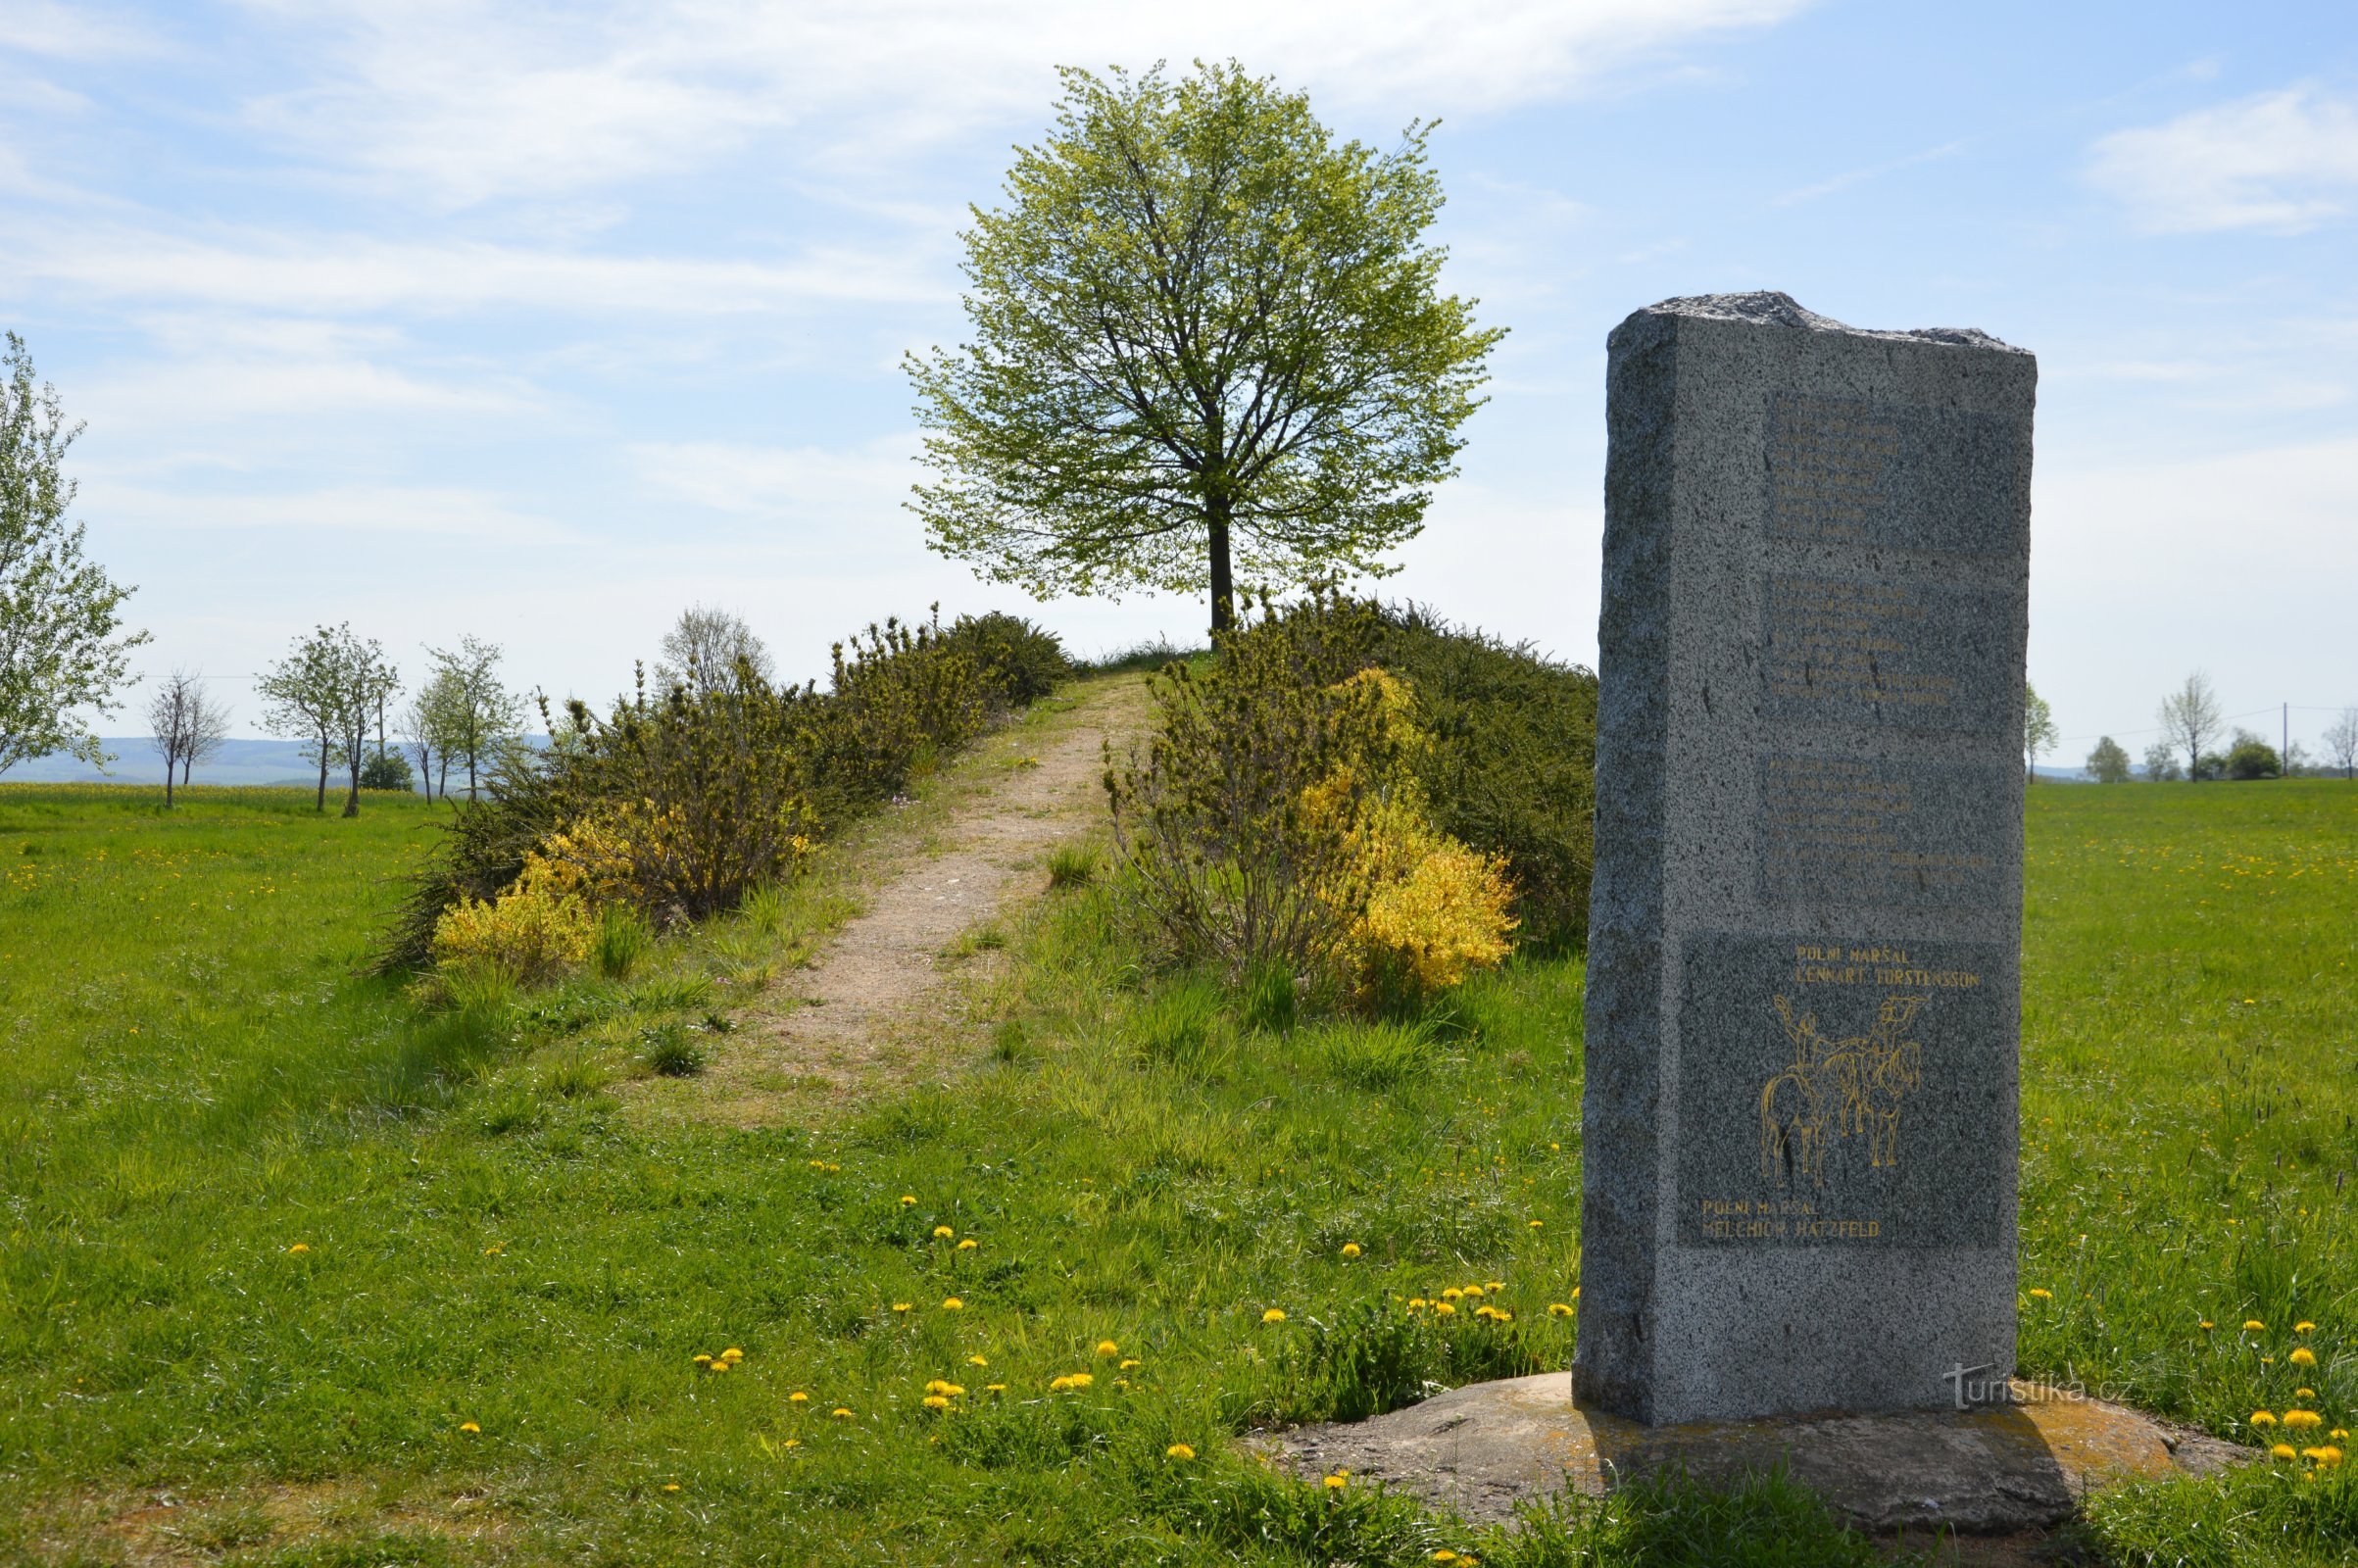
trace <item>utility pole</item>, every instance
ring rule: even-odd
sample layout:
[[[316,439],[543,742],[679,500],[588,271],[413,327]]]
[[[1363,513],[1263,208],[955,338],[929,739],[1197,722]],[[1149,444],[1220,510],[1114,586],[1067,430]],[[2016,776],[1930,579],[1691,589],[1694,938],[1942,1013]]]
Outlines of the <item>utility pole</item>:
[[[2280,763],[2280,778],[2289,777],[2290,766],[2288,733],[2288,701],[2282,709]]]

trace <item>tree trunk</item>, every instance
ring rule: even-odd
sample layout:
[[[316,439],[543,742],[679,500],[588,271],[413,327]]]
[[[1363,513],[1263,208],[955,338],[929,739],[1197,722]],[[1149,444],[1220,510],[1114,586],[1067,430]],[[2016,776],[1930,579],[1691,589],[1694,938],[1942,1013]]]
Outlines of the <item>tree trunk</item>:
[[[1211,606],[1211,632],[1215,638],[1233,629],[1234,621],[1230,536],[1231,502],[1225,496],[1212,498],[1208,507],[1209,575]]]
[[[173,787],[174,775],[177,759],[169,754],[166,758],[166,767],[165,772],[167,791],[166,803],[168,810],[172,809],[173,803]]]
[[[192,774],[194,755],[191,751],[183,757],[181,768],[181,783],[184,787],[190,783]]]
[[[319,773],[316,804],[316,809],[323,813],[324,808],[324,791],[328,768],[328,736],[323,729],[319,735]]]

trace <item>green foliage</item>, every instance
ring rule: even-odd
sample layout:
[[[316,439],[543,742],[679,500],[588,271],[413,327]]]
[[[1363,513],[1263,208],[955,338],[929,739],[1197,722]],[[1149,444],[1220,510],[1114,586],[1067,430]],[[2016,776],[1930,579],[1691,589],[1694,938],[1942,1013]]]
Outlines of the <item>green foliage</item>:
[[[668,924],[732,908],[748,891],[788,878],[811,845],[886,800],[1023,701],[1061,661],[1055,638],[1014,617],[992,615],[909,626],[891,620],[835,649],[831,690],[772,686],[748,667],[744,681],[674,686],[659,697],[641,688],[602,716],[574,701],[546,754],[503,751],[484,781],[485,798],[461,808],[387,940],[381,962],[389,971],[417,967],[429,955],[436,922],[464,900],[491,901],[515,883],[537,849],[574,869],[595,901],[622,901]]]
[[[2277,750],[2259,736],[2247,730],[2236,729],[2220,769],[2226,778],[2239,782],[2282,777],[2282,762]]]
[[[2088,774],[2095,782],[2108,784],[2129,782],[2133,776],[2133,762],[2127,751],[2108,735],[2101,738],[2088,756],[2086,766]],[[2166,762],[2169,756],[2166,747],[2161,754]]]
[[[414,772],[407,759],[397,751],[389,751],[369,757],[360,771],[359,788],[375,791],[414,791],[416,782]]]
[[[63,474],[64,458],[82,427],[67,425],[54,386],[36,383],[32,361],[22,337],[7,332],[0,378],[0,773],[27,759],[63,752],[97,765],[106,760],[97,738],[76,720],[76,710],[105,709],[127,672],[129,651],[149,641],[146,632],[122,634],[121,606],[133,590],[114,583],[99,565],[82,560],[83,526],[67,520],[77,485]]]
[[[2059,730],[2053,716],[2050,705],[2037,693],[2035,687],[2026,683],[2023,727],[2023,748],[2026,760],[2026,777],[2035,779],[2037,763],[2039,757],[2053,750],[2059,742]]]
[[[1585,942],[1593,854],[1594,769],[1597,684],[1592,670],[1551,661],[1526,644],[1508,645],[1473,629],[1454,627],[1413,605],[1387,610],[1374,657],[1408,685],[1415,699],[1415,719],[1432,744],[1411,759],[1437,828],[1476,850],[1506,858],[1523,940],[1556,951]]]
[[[679,1020],[667,1020],[644,1031],[641,1038],[642,1057],[650,1070],[664,1077],[688,1077],[701,1073],[709,1062],[710,1054],[704,1041]]]
[[[2258,1464],[2201,1480],[2138,1483],[2090,1497],[2081,1540],[2102,1562],[2122,1568],[2260,1568],[2265,1564],[2292,1568],[2347,1563],[2358,1556],[2358,1479],[2346,1466],[2311,1476],[2301,1464]]]
[[[1212,594],[1214,629],[1228,625],[1234,578],[1289,585],[1394,570],[1384,554],[1417,532],[1433,486],[1449,475],[1498,330],[1475,326],[1470,302],[1439,292],[1445,251],[1423,240],[1443,202],[1423,124],[1412,122],[1390,154],[1333,138],[1306,101],[1232,65],[1203,65],[1182,80],[1064,69],[1056,128],[1041,146],[1019,151],[1000,209],[979,213],[965,236],[969,344],[907,360],[936,478],[913,501],[935,549],[1041,595],[1133,585]]]
[[[1240,1021],[1246,1029],[1258,1033],[1282,1035],[1291,1032],[1297,1024],[1301,1003],[1296,975],[1282,963],[1263,963],[1253,966],[1246,974],[1240,997]]]

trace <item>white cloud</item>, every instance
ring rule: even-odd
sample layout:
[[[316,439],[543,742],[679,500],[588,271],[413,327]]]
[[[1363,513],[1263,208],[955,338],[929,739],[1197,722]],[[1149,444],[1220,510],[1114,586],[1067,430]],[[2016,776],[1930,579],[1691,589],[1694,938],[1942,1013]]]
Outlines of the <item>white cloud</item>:
[[[83,480],[76,511],[85,517],[104,520],[110,531],[140,530],[181,533],[276,533],[295,530],[309,535],[368,534],[465,540],[471,550],[498,544],[548,547],[573,542],[570,531],[484,492],[450,486],[351,485],[259,493],[193,493],[128,484],[110,472],[99,472]]]
[[[1178,9],[1067,0],[819,0],[788,6],[742,0],[521,9],[481,0],[418,0],[399,6],[274,1],[257,7],[318,59],[306,87],[250,102],[249,118],[329,163],[383,177],[456,207],[519,193],[593,188],[713,161],[763,137],[783,166],[842,168],[934,147],[998,120],[1039,121],[1055,88],[1051,67],[1234,57],[1318,93],[1320,104],[1388,116],[1483,114],[1579,90],[1697,36],[1773,24],[1808,0],[1511,0],[1447,8],[1413,0],[1270,6],[1262,0],[1219,0]]]
[[[2185,115],[2161,125],[2117,131],[2095,143],[2089,172],[2095,182],[2127,205],[2141,226],[2154,232],[2195,232],[2245,229],[2287,234],[2300,233],[2349,216],[2358,201],[2358,106],[2330,96],[2314,84],[2299,84]]]
[[[24,233],[14,245],[0,238],[0,281],[25,290],[38,280],[84,296],[204,302],[261,310],[332,313],[406,310],[428,316],[490,306],[695,316],[786,310],[839,302],[923,302],[948,298],[950,283],[924,270],[907,248],[810,247],[788,261],[709,261],[654,256],[603,256],[472,241],[404,243],[352,235],[287,238],[252,230],[195,239],[126,225],[79,226]]]
[[[65,3],[61,0],[11,0],[0,12],[0,48],[64,59],[92,60],[153,54],[161,49],[160,39],[141,25],[97,3]]]

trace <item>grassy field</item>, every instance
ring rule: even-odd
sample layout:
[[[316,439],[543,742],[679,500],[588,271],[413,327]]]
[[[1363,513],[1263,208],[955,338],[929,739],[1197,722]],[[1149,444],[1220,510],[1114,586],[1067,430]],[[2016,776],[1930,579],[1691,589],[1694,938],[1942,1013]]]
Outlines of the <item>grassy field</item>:
[[[973,999],[998,1020],[947,1081],[752,1129],[699,1122],[693,1084],[649,1075],[650,1042],[686,1032],[718,1051],[731,998],[768,978],[844,906],[822,887],[663,946],[642,973],[421,1017],[391,984],[354,975],[429,808],[376,800],[356,823],[315,816],[296,795],[202,791],[170,818],[140,790],[0,786],[0,1559],[260,1563],[854,1561],[1405,1563],[1469,1548],[1491,1563],[1860,1560],[1806,1498],[1773,1486],[1728,1501],[1671,1493],[1546,1519],[1519,1541],[1484,1540],[1359,1487],[1302,1487],[1250,1461],[1234,1438],[1255,1423],[1367,1412],[1444,1384],[1566,1364],[1577,1249],[1580,969],[1575,959],[1521,963],[1416,1025],[1277,1024],[1196,978],[1154,973],[1121,936],[1101,883],[1059,890],[1004,931],[1005,962],[972,970]],[[2349,1319],[2358,1245],[2344,1219],[2358,1095],[2348,1071],[2358,918],[2358,788],[2298,783],[2033,791],[2026,971],[2024,1286],[2024,1364],[2238,1438],[2305,1385],[2336,1425],[2358,1413]],[[2192,1561],[2337,1560],[2358,1538],[2351,1487],[2263,1471],[2228,1484],[2168,1488],[2101,1503],[2091,1540],[2125,1562],[2161,1541],[2198,1543]],[[1511,1318],[1410,1319],[1393,1298],[1473,1285]]]

